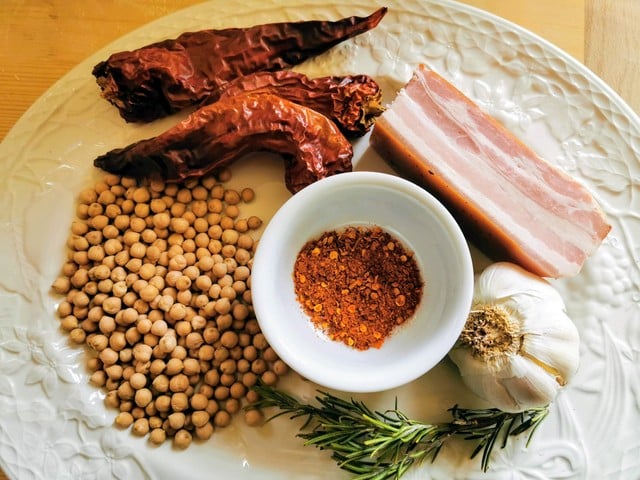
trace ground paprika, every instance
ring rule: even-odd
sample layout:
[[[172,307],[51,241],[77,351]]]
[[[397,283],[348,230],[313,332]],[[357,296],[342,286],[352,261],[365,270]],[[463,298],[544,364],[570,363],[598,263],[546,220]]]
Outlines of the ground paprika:
[[[424,283],[412,252],[406,250],[398,240],[380,227],[349,226],[342,230],[326,232],[319,237],[306,243],[297,256],[293,271],[295,290],[298,300],[315,325],[326,333],[328,337],[360,350],[365,350],[372,347],[379,348],[396,327],[412,317],[422,298]]]

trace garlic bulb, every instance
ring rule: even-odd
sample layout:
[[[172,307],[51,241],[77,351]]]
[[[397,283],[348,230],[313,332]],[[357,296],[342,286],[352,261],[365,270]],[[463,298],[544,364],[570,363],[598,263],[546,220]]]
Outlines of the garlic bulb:
[[[476,279],[472,309],[462,333],[449,355],[460,371],[463,381],[475,394],[491,403],[495,407],[507,412],[518,412],[529,408],[547,405],[555,398],[559,390],[569,381],[576,371],[579,363],[579,337],[577,329],[566,313],[564,303],[560,295],[547,281],[528,272],[515,264],[500,262],[489,266]]]

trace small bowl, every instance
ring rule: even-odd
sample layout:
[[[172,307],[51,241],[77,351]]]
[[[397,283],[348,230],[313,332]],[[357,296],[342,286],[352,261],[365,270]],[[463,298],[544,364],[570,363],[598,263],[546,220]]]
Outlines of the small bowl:
[[[444,358],[459,336],[469,312],[473,293],[473,269],[469,247],[456,221],[440,202],[427,192],[410,182],[394,175],[374,172],[350,172],[328,177],[305,188],[290,198],[276,213],[262,234],[253,262],[252,275],[252,295],[256,316],[264,335],[281,359],[302,376],[324,387],[351,392],[374,392],[398,387],[423,375]],[[296,257],[304,244],[327,231],[338,230],[349,225],[380,226],[394,236],[413,252],[424,282],[423,296],[414,316],[392,332],[380,348],[357,350],[340,342],[331,340],[313,325],[296,298],[293,279],[293,270]]]

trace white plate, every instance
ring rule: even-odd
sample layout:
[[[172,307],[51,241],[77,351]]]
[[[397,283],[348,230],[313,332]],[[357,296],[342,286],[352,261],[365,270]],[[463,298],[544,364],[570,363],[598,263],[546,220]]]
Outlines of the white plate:
[[[640,120],[613,91],[580,64],[536,36],[485,13],[447,1],[389,1],[390,12],[374,31],[362,35],[301,67],[310,74],[369,73],[382,82],[388,101],[421,61],[437,69],[544,156],[588,184],[613,222],[613,232],[576,278],[557,283],[582,336],[582,363],[578,376],[560,396],[527,451],[520,440],[495,453],[489,473],[481,474],[477,461],[467,461],[471,446],[461,442],[444,449],[437,461],[405,476],[448,480],[454,478],[640,478],[640,174]],[[69,73],[31,107],[1,144],[0,281],[0,465],[12,478],[88,478],[345,478],[325,453],[301,446],[294,434],[296,425],[283,418],[260,429],[247,429],[239,422],[204,443],[176,453],[168,444],[158,448],[110,426],[115,412],[104,409],[100,393],[88,386],[82,351],[69,346],[58,330],[54,309],[58,300],[48,292],[62,262],[75,196],[95,175],[91,160],[105,151],[160,132],[177,120],[173,117],[147,126],[125,125],[114,108],[101,99],[90,72],[93,65],[115,51],[133,48],[189,30],[250,25],[273,21],[333,18],[370,13],[380,1],[310,0],[300,9],[294,0],[267,2],[257,0],[242,2],[209,2],[168,16],[126,36],[92,56]],[[428,421],[445,421],[449,405],[474,406],[477,401],[463,388],[452,365],[445,361],[423,378],[389,394],[361,396],[377,408],[391,407],[396,394],[400,408],[410,415]],[[270,157],[261,165],[255,157],[236,166],[236,183],[256,186],[258,211],[267,218],[286,197],[280,164]],[[356,145],[356,169],[388,171],[363,138]],[[288,386],[305,399],[313,395],[314,388],[291,377]]]

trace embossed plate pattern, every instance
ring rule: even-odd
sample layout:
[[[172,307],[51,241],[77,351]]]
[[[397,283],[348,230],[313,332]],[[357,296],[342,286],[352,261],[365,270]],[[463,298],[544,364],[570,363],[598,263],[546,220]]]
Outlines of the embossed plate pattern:
[[[527,450],[520,439],[494,454],[491,471],[481,474],[477,461],[468,461],[469,446],[460,441],[445,449],[437,461],[407,474],[406,478],[447,479],[525,479],[640,478],[640,311],[640,120],[611,89],[563,52],[518,27],[468,7],[446,1],[385,1],[391,10],[379,27],[299,67],[310,74],[368,73],[381,81],[389,101],[419,63],[426,63],[441,72],[549,160],[560,165],[591,188],[613,223],[613,232],[576,278],[556,282],[581,333],[581,368],[575,381],[561,394]],[[11,477],[23,479],[137,478],[346,478],[321,451],[302,447],[294,435],[297,426],[283,418],[257,430],[241,426],[241,421],[183,452],[174,451],[168,443],[158,448],[110,426],[115,413],[104,408],[102,393],[88,386],[82,350],[69,345],[57,328],[55,309],[58,300],[48,292],[64,258],[64,247],[77,193],[97,176],[90,161],[102,152],[160,132],[177,120],[177,116],[146,126],[126,125],[100,96],[89,70],[113,51],[133,48],[190,30],[242,26],[274,21],[345,17],[370,13],[380,1],[308,0],[302,6],[293,0],[255,0],[243,2],[210,2],[170,15],[126,36],[92,56],[59,81],[23,116],[1,145],[0,278],[0,465]],[[445,361],[425,377],[393,392],[361,397],[378,408],[391,407],[396,396],[401,409],[418,419],[444,421],[449,405],[473,406],[479,403],[461,384],[452,365]],[[237,166],[235,182],[256,187],[260,213],[267,218],[287,196],[275,164],[259,165],[255,159]],[[356,142],[356,169],[387,170],[378,157],[368,148],[366,138]],[[284,385],[306,399],[312,396],[315,387],[291,376]],[[486,261],[476,254],[476,267]]]

